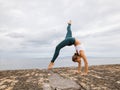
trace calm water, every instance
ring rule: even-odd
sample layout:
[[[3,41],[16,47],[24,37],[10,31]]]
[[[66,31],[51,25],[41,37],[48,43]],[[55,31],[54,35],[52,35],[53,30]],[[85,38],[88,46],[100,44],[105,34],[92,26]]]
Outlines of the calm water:
[[[40,69],[47,68],[48,65],[50,61],[50,58],[36,58],[30,59],[32,58],[28,59],[29,58],[23,59],[24,58],[20,59],[21,58],[17,59],[0,59],[0,70],[9,70],[24,69],[36,69],[36,68]],[[88,61],[89,65],[96,65],[111,64],[120,64],[120,58],[88,58]],[[58,58],[55,63],[55,66],[53,67],[64,67],[73,66],[77,66],[77,63],[72,62],[71,58]],[[83,63],[82,64],[83,66]]]

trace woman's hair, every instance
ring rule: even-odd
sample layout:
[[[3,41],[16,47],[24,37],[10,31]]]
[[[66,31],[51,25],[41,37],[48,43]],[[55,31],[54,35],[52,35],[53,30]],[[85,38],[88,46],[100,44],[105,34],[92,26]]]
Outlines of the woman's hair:
[[[76,62],[77,58],[81,56],[77,53],[73,53],[75,54],[72,56],[72,61],[75,62]]]

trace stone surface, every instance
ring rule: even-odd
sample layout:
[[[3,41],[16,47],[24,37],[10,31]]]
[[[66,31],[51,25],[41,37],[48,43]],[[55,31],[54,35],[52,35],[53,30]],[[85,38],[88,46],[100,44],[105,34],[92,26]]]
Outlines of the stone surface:
[[[43,90],[52,90],[52,89],[49,83],[44,83],[43,86]]]
[[[21,70],[12,70],[0,71],[0,90],[55,90],[55,87],[57,87],[56,90],[74,90],[79,88],[74,88],[74,85],[76,85],[76,87],[80,87],[80,89],[78,90],[120,90],[120,64],[115,64],[117,65],[105,65],[93,66],[89,66],[89,72],[87,76],[82,76],[79,74],[75,74],[74,71],[78,68],[76,67],[67,67],[55,68],[50,71],[43,69],[44,70],[39,69]],[[82,70],[84,69],[83,67]]]
[[[51,86],[53,90],[57,89],[58,90],[58,89],[63,90],[80,90],[80,86],[74,81],[69,79],[64,78],[59,75],[55,73],[52,73],[50,77],[49,75],[49,81]]]

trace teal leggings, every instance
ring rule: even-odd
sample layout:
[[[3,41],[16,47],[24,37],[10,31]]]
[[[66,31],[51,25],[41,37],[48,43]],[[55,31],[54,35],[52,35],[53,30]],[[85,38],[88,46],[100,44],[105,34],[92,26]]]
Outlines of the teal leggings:
[[[75,38],[72,37],[71,24],[68,24],[67,29],[67,33],[65,39],[56,46],[55,52],[51,61],[52,62],[54,62],[58,56],[61,49],[66,46],[70,46],[74,44],[75,42]]]

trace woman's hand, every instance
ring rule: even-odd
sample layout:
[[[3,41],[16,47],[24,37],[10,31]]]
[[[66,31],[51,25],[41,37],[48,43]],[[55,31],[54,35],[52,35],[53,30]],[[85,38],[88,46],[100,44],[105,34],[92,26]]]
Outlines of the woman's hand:
[[[80,72],[82,71],[76,71],[73,73],[78,74],[82,73]]]
[[[87,73],[81,73],[82,77],[83,76],[87,75]]]

